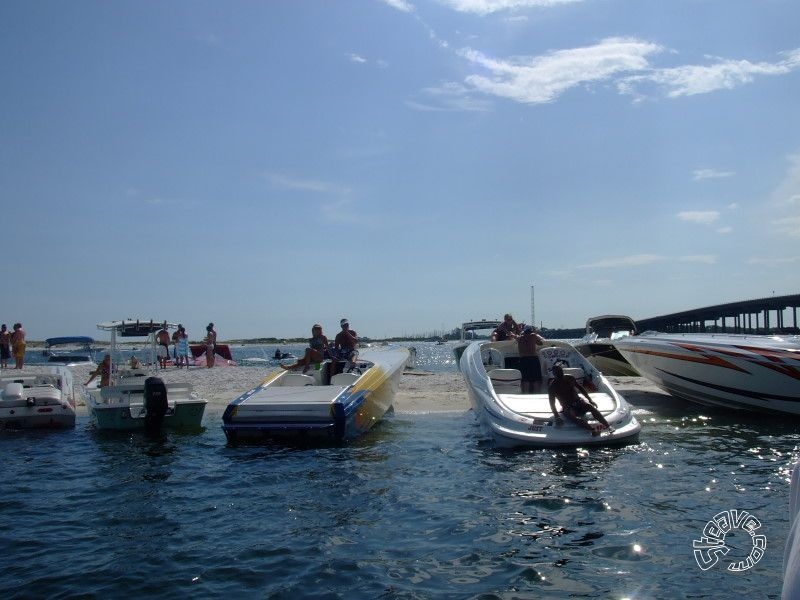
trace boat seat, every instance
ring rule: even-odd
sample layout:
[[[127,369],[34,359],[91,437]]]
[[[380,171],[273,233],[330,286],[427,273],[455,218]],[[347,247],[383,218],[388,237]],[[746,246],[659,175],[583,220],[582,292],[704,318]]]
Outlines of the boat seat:
[[[13,382],[11,383],[7,383],[3,391],[2,396],[3,399],[21,399],[23,396],[23,384],[18,382]]]
[[[564,367],[563,371],[565,375],[570,375],[576,379],[580,383],[582,382],[585,376],[585,373],[583,369],[579,367]]]
[[[492,385],[496,393],[521,393],[521,372],[517,369],[504,369],[494,369],[488,372]]]
[[[347,386],[351,385],[357,381],[360,376],[354,373],[340,373],[331,377],[331,385],[343,386]]]
[[[309,375],[292,373],[286,373],[281,380],[283,386],[301,387],[306,386],[315,386],[315,378]]]

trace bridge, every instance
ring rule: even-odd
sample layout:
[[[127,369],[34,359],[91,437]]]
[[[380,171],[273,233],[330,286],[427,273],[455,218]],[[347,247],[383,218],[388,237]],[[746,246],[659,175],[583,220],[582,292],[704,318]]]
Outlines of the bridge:
[[[637,320],[636,325],[639,332],[650,330],[672,333],[685,332],[710,332],[763,334],[780,333],[800,333],[798,322],[798,310],[800,306],[800,293],[741,301],[694,309],[645,319]]]

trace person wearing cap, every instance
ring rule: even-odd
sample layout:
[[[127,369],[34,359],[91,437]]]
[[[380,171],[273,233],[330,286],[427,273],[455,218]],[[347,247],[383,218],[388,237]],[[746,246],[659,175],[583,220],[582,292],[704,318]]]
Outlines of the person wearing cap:
[[[303,374],[308,371],[312,363],[322,363],[329,349],[329,343],[327,338],[323,333],[322,326],[315,323],[312,327],[312,336],[309,340],[309,344],[305,351],[304,356],[292,365],[281,365],[282,369],[293,370],[299,367],[303,367]]]
[[[524,329],[521,336],[517,338],[518,351],[520,356],[521,388],[522,394],[529,394],[538,391],[539,384],[542,380],[542,375],[540,362],[538,354],[538,347],[544,345],[544,339],[538,334],[533,326],[528,325]]]
[[[344,372],[350,372],[354,367],[358,354],[357,349],[358,337],[356,332],[350,329],[349,322],[345,317],[340,322],[341,331],[336,336],[334,342],[334,349],[337,356],[340,360],[346,361]]]

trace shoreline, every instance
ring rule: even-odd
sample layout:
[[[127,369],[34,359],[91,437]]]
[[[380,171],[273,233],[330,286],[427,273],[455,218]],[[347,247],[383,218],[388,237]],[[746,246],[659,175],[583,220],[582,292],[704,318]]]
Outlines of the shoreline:
[[[471,409],[464,380],[460,372],[435,372],[420,370],[406,370],[402,376],[394,403],[395,413],[403,414],[454,413],[463,414]],[[167,383],[190,383],[198,396],[207,400],[206,417],[219,418],[229,403],[243,393],[257,386],[271,370],[254,367],[225,366],[210,368],[196,367],[185,369],[171,367],[154,371],[153,376],[160,377]],[[609,377],[609,381],[630,403],[634,409],[644,408],[655,403],[670,401],[684,402],[664,392],[642,377]],[[85,365],[70,367],[74,375],[77,415],[86,415],[85,401],[80,387],[88,378],[92,368]],[[0,371],[1,377],[12,377],[17,374],[29,374],[47,372],[51,365],[30,365],[19,371],[10,368]]]

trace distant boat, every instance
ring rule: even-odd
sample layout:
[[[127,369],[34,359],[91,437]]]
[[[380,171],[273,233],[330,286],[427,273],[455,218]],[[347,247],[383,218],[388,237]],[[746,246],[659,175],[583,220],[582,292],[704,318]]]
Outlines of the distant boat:
[[[462,323],[461,330],[460,341],[455,344],[453,348],[453,353],[458,366],[461,358],[465,349],[470,343],[478,338],[477,332],[489,332],[482,336],[487,339],[496,328],[504,322],[501,320],[483,320],[479,321],[470,321]]]
[[[769,413],[800,415],[800,337],[793,337],[698,333],[676,334],[646,332],[639,335],[621,338],[615,341],[615,346],[639,373],[670,394],[706,406]]]
[[[278,369],[269,374],[262,383],[233,400],[223,414],[223,430],[229,442],[272,440],[306,440],[339,441],[353,438],[367,431],[381,419],[391,406],[408,356],[406,348],[377,347],[359,352],[355,372],[332,374],[345,365],[344,361],[334,363],[327,359],[306,373],[301,373]]]
[[[614,346],[614,341],[622,337],[635,334],[636,330],[635,322],[630,317],[622,315],[605,315],[588,318],[586,325],[586,335],[579,341],[574,344],[577,350],[597,368],[607,376],[639,376],[638,372]]]
[[[93,338],[85,336],[68,336],[66,337],[55,337],[46,339],[43,354],[47,359],[48,362],[62,364],[71,366],[80,365],[91,364],[95,362],[93,343],[94,345],[95,341]]]

